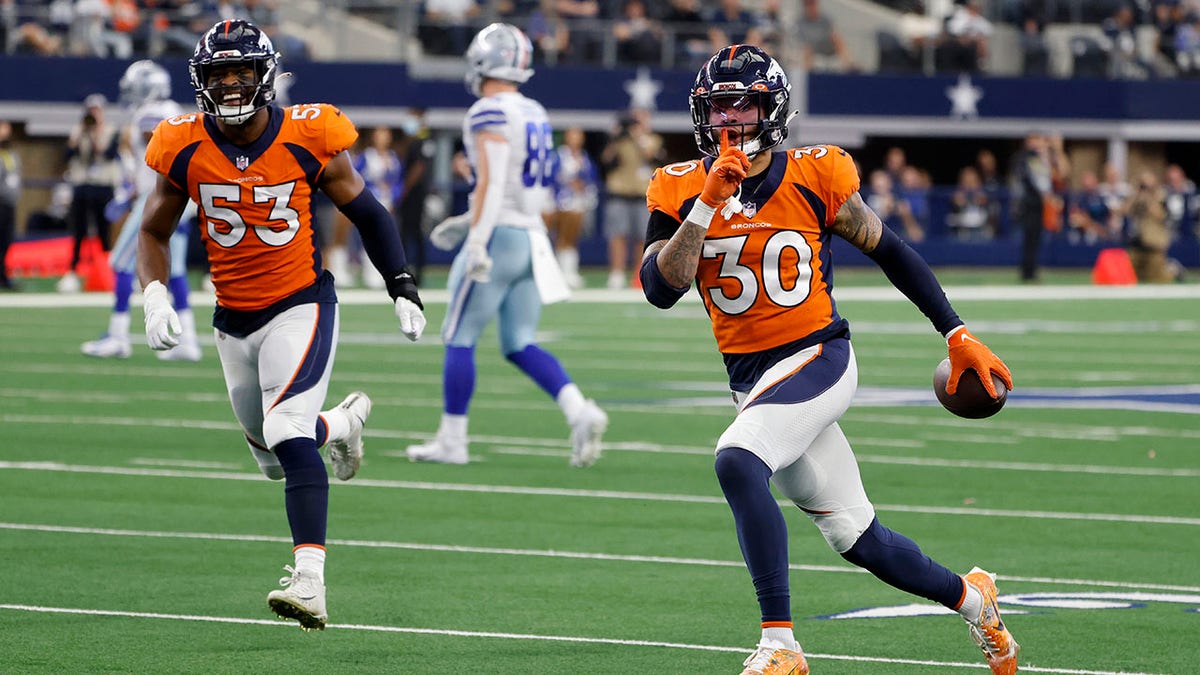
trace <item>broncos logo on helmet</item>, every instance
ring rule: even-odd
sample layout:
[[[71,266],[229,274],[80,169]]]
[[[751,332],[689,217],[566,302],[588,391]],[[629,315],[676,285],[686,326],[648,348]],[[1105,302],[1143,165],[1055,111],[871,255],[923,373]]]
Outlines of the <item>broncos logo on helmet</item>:
[[[169,100],[171,93],[171,77],[165,68],[150,60],[144,59],[133,62],[126,70],[119,81],[120,100],[123,104],[131,108],[153,101]]]
[[[790,84],[782,66],[761,49],[750,45],[733,45],[720,50],[699,70],[690,94],[689,99],[696,144],[704,154],[715,157],[719,154],[721,128],[745,126],[740,122],[723,123],[713,121],[714,100],[718,102],[718,119],[721,109],[735,108],[741,110],[756,104],[759,112],[756,135],[742,142],[742,150],[748,155],[753,156],[779,144],[788,136],[787,124],[789,120]]]
[[[275,99],[275,84],[280,58],[268,36],[252,23],[242,20],[225,20],[217,23],[201,37],[189,62],[189,71],[199,109],[232,125],[243,124],[257,111],[271,104]],[[253,82],[240,81],[235,85],[226,85],[219,82],[208,82],[214,69],[232,64],[250,64],[256,76]]]
[[[473,95],[480,96],[482,81],[487,78],[523,84],[533,75],[533,69],[529,67],[532,61],[533,49],[531,41],[520,29],[512,25],[503,23],[493,23],[480,31],[474,38],[468,48],[465,57],[468,64],[468,71],[465,77],[466,86]]]

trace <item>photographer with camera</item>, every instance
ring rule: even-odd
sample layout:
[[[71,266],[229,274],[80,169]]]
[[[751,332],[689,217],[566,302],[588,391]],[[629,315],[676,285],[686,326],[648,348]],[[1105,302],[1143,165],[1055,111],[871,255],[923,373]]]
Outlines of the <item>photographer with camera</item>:
[[[640,256],[646,216],[645,191],[653,172],[663,153],[663,139],[651,130],[648,110],[639,108],[620,118],[615,132],[601,155],[600,160],[606,175],[607,196],[605,202],[603,231],[608,243],[609,272],[608,287],[612,289],[624,288],[626,284],[630,244],[632,240],[635,259]]]
[[[1168,257],[1168,251],[1177,233],[1173,229],[1168,221],[1167,192],[1154,172],[1145,170],[1140,176],[1135,192],[1129,200],[1128,211],[1132,226],[1128,249],[1137,279],[1140,283],[1170,283],[1182,279],[1182,269],[1178,262]]]
[[[107,101],[103,94],[88,95],[84,102],[84,115],[71,131],[66,148],[67,168],[66,179],[74,188],[69,220],[74,236],[71,268],[56,285],[58,292],[77,292],[82,289],[82,283],[75,271],[79,263],[82,242],[88,235],[90,226],[94,226],[102,248],[106,253],[110,248],[109,223],[105,215],[105,207],[113,198],[116,185],[121,173],[119,163],[119,134],[117,128],[105,121],[104,112]]]

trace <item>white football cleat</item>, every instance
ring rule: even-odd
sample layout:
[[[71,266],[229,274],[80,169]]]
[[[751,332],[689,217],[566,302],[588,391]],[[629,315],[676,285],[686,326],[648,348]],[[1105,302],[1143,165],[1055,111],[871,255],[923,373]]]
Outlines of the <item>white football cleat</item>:
[[[365,422],[370,413],[372,405],[370,398],[363,392],[357,391],[347,396],[331,413],[345,415],[349,424],[349,431],[344,439],[328,441],[329,456],[337,478],[344,481],[352,478],[360,467],[363,456],[363,443],[362,438]]]
[[[457,442],[451,441],[439,435],[428,443],[408,446],[407,453],[410,461],[418,461],[460,465],[469,463],[469,456],[466,441]]]
[[[808,675],[810,671],[806,660],[798,643],[790,645],[763,639],[757,646],[755,651],[743,662],[744,669],[740,675]]]
[[[107,334],[96,340],[81,344],[81,352],[85,355],[97,358],[115,358],[126,359],[130,357],[132,351],[129,337],[122,338]]]
[[[296,570],[289,565],[284,568],[290,575],[281,578],[279,582],[283,589],[271,591],[267,597],[268,605],[276,614],[285,619],[296,619],[305,631],[324,630],[327,621],[325,585],[314,573]]]
[[[60,293],[79,293],[82,289],[82,282],[80,278],[74,271],[65,273],[55,285],[56,291]]]
[[[601,442],[602,436],[608,425],[608,416],[597,405],[592,399],[588,399],[576,419],[571,422],[571,440],[573,448],[570,465],[577,467],[584,467],[592,465],[599,457],[602,449]]]

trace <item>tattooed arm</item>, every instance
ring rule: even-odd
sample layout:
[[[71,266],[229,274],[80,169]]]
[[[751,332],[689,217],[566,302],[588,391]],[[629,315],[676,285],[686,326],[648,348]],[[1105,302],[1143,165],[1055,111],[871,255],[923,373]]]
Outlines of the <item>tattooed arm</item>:
[[[687,287],[695,277],[701,251],[706,232],[704,228],[685,221],[670,239],[657,241],[648,246],[642,261],[657,253],[656,263],[664,279],[671,285],[677,287]]]
[[[861,251],[869,255],[876,249],[880,242],[884,227],[879,217],[862,199],[858,192],[854,192],[845,202],[838,211],[833,224],[829,227],[830,231],[848,241]]]
[[[878,264],[893,285],[914,303],[930,320],[940,333],[947,335],[962,323],[948,301],[940,284],[924,259],[895,234],[890,228],[885,227],[871,208],[864,203],[860,195],[855,191],[840,208],[829,230],[848,241]]]

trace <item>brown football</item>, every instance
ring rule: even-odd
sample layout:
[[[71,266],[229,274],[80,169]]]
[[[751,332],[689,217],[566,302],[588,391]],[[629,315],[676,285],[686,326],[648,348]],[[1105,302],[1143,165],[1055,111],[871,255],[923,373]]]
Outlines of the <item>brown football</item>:
[[[947,357],[941,361],[935,369],[933,377],[933,386],[935,394],[940,403],[950,412],[961,417],[975,419],[990,417],[1000,411],[1007,399],[1008,390],[1000,376],[992,374],[993,383],[998,394],[999,398],[992,398],[985,389],[975,370],[967,370],[960,378],[957,390],[954,395],[947,394],[945,388],[951,372],[950,361]]]

